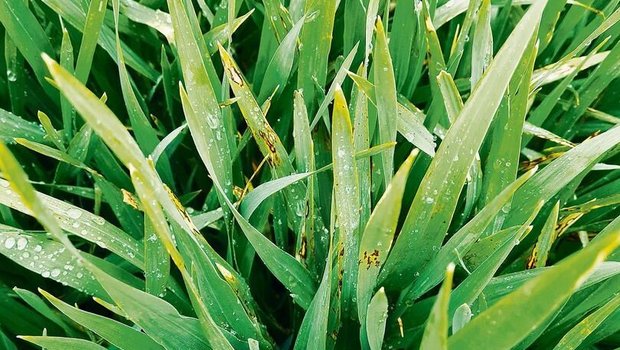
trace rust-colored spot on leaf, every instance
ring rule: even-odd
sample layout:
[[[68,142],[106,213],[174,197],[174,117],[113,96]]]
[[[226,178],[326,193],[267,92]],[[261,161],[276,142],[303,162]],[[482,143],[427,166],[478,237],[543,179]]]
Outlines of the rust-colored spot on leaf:
[[[120,189],[123,196],[123,202],[129,205],[135,209],[137,210],[141,210],[138,202],[134,195],[128,191],[124,189]]]
[[[372,252],[366,251],[363,252],[362,257],[358,262],[361,266],[361,264],[365,264],[367,270],[371,268],[372,266],[377,267],[381,266],[380,265],[380,252],[376,249],[375,248]]]
[[[301,246],[299,251],[299,255],[302,260],[304,260],[306,259],[307,251],[307,239],[305,235],[301,237]]]
[[[195,235],[197,236],[201,235],[200,231],[198,229],[194,224],[189,214],[178,198],[176,196],[171,190],[168,186],[164,185],[164,187],[168,194],[171,199],[175,205],[180,214],[182,215],[184,220]]]
[[[564,152],[556,152],[530,161],[526,161],[522,162],[520,166],[522,171],[526,171],[532,169],[538,165],[545,163],[548,163],[564,154]]]
[[[536,265],[538,259],[537,254],[538,256],[538,249],[536,248],[535,247],[530,256],[529,256],[526,264],[526,268],[529,269],[533,269]]]
[[[555,230],[556,234],[556,237],[559,237],[563,235],[568,229],[571,226],[585,214],[585,212],[572,212],[574,213],[570,213],[561,219],[558,223]]]
[[[232,66],[228,68],[229,75],[231,79],[235,84],[239,86],[243,86],[244,85],[244,81],[239,71],[233,66]]]
[[[241,198],[244,194],[244,189],[240,187],[236,186],[234,186],[233,191],[234,196],[238,199],[242,199]]]
[[[278,138],[274,131],[269,129],[264,130],[259,130],[258,135],[264,142],[268,149],[269,153],[269,162],[272,166],[276,166],[280,163],[280,159],[277,153],[276,145],[278,141]]]

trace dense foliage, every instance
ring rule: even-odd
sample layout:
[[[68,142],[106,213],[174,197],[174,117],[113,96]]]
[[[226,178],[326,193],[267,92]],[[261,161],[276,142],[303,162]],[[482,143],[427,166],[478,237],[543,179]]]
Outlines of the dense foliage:
[[[620,346],[620,130],[620,0],[183,0],[0,0],[0,91],[0,349],[298,349],[606,349]]]

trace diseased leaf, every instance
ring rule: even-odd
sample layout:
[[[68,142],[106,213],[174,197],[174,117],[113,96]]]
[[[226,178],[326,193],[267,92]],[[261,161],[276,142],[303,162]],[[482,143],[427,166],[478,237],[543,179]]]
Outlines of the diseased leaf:
[[[583,283],[587,277],[605,258],[609,254],[620,245],[620,233],[616,231],[597,241],[526,283],[512,293],[500,300],[484,312],[473,319],[457,333],[449,338],[449,346],[457,348],[474,347],[482,342],[487,346],[499,349],[508,349],[515,345],[526,336],[531,329],[541,323],[568,299]],[[529,308],[521,308],[522,303],[527,303]],[[491,322],[495,322],[493,327],[488,327]]]
[[[588,316],[569,331],[559,342],[554,349],[577,349],[583,341],[591,334],[613,313],[617,311],[620,306],[620,295],[617,295],[603,306]]]
[[[368,304],[375,289],[379,272],[389,252],[396,229],[401,208],[402,197],[404,192],[407,178],[410,169],[418,153],[414,151],[401,166],[387,188],[384,194],[375,207],[361,237],[359,253],[359,271],[357,285],[357,299],[360,305]],[[366,312],[365,308],[359,308],[358,313],[361,323],[366,319]]]
[[[402,229],[387,260],[380,279],[387,287],[393,288],[396,281],[404,277],[405,272],[417,270],[435,255],[433,248],[438,246],[442,241],[455,210],[459,194],[468,170],[498,107],[503,93],[518,62],[514,57],[521,57],[536,28],[546,1],[540,1],[530,8],[497,55],[462,110],[454,125],[449,129],[426,174],[414,199]],[[476,118],[476,123],[469,122],[469,118]]]
[[[335,93],[334,109],[332,115],[333,127],[332,150],[334,181],[335,214],[337,225],[338,238],[337,242],[339,259],[338,269],[342,272],[342,305],[344,316],[354,318],[356,307],[355,299],[356,294],[358,273],[357,252],[360,246],[359,223],[359,212],[360,202],[356,163],[351,121],[345,98],[341,88],[337,87]]]

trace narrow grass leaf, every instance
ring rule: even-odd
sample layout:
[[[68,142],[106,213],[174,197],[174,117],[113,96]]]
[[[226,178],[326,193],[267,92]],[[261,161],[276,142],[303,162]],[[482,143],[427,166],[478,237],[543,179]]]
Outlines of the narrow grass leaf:
[[[528,234],[532,228],[528,225],[522,225],[521,227],[509,228],[495,234],[497,235],[507,230],[506,234],[499,235],[501,240],[496,249],[486,253],[487,258],[482,261],[478,266],[471,266],[476,269],[453,291],[453,298],[449,308],[450,312],[454,312],[462,303],[472,304],[480,295],[486,286],[500,267],[505,261],[508,255],[523,236]],[[532,217],[532,221],[541,206],[540,204],[534,211]]]
[[[147,218],[144,219],[144,252],[145,260],[144,265],[145,291],[153,295],[162,297],[166,291],[166,286],[170,273],[170,258],[162,242],[154,232],[151,221]]]
[[[340,268],[343,272],[342,283],[343,287],[342,294],[342,304],[345,317],[355,317],[355,295],[357,288],[358,265],[356,252],[359,248],[359,211],[360,203],[356,161],[354,156],[355,152],[353,141],[352,127],[346,100],[341,89],[337,86],[335,94],[334,108],[332,118],[333,124],[332,128],[333,136],[332,140],[334,184],[335,212],[338,229],[338,235],[339,255],[343,256]]]
[[[4,57],[6,69],[6,77],[9,82],[7,85],[8,95],[10,101],[11,111],[17,115],[25,115],[25,105],[27,92],[25,87],[27,78],[25,66],[25,60],[8,34],[5,34],[4,39]]]
[[[317,350],[322,350],[326,349],[327,343],[327,338],[330,304],[330,299],[332,291],[332,256],[331,249],[326,261],[325,268],[320,284],[314,297],[303,318],[294,348],[296,350],[310,349]]]
[[[366,328],[368,335],[368,342],[370,350],[381,350],[382,348],[388,313],[388,299],[383,288],[380,288],[370,301],[367,309]]]
[[[367,150],[370,146],[369,114],[368,99],[364,92],[355,84],[351,93],[350,112],[353,122],[353,134],[354,144],[356,151]],[[358,180],[360,196],[360,227],[365,227],[372,212],[371,165],[370,159],[363,159],[357,161],[358,175]],[[366,76],[366,66],[360,65],[358,71],[362,76]]]
[[[578,88],[579,98],[579,103],[572,105],[567,112],[562,115],[561,120],[556,131],[561,136],[566,137],[574,135],[574,125],[583,115],[588,107],[597,99],[602,92],[620,73],[620,45],[615,45],[607,57],[598,65],[593,73],[589,75],[585,82]]]
[[[67,319],[58,314],[42,299],[36,294],[26,289],[21,289],[16,287],[12,289],[21,299],[36,311],[43,316],[54,323],[61,327],[67,335],[74,336],[77,334],[76,330],[71,327],[67,322]]]
[[[470,81],[473,90],[490,63],[493,53],[493,37],[491,29],[491,0],[482,0],[481,6],[478,10],[473,39],[471,59],[471,74]]]
[[[536,170],[530,170],[504,189],[493,201],[489,203],[471,220],[454,234],[441,248],[435,257],[422,269],[410,288],[405,289],[404,295],[407,295],[404,300],[414,300],[428,291],[441,282],[442,275],[435,274],[437,270],[440,270],[451,262],[458,262],[459,254],[464,255],[480,237],[486,228],[519,188],[530,179]]]
[[[413,70],[409,66],[413,57],[412,48],[415,36],[421,34],[416,31],[418,25],[417,18],[413,12],[414,4],[414,0],[404,0],[396,3],[391,31],[390,49],[390,53],[393,58],[394,73],[397,83],[398,91],[402,91],[402,87]]]
[[[204,44],[193,31],[191,23],[181,2],[177,0],[170,0],[168,4],[170,8],[181,68],[185,82],[187,93],[185,97],[181,92],[181,98],[188,102],[194,112],[190,114],[186,113],[186,118],[191,134],[200,156],[205,166],[212,165],[206,170],[222,184],[224,191],[222,195],[232,199],[232,163],[230,155],[231,146],[229,142],[223,119],[215,91],[219,90],[219,86],[214,86],[212,75],[213,66],[210,57],[203,57],[202,53],[206,51]],[[226,209],[225,215],[229,221],[229,213]],[[223,208],[223,198],[219,198]],[[203,58],[196,61],[196,57]]]
[[[59,0],[41,0],[49,7],[75,28],[81,31],[85,28],[86,20],[86,14],[78,2]],[[147,63],[134,51],[130,49],[125,43],[122,44],[127,64],[149,80],[155,82],[159,74],[154,68]],[[115,41],[113,31],[105,25],[101,25],[99,34],[98,43],[110,56],[114,61],[116,58]],[[36,55],[41,55],[42,52],[50,53],[46,51],[38,51]]]
[[[66,150],[61,136],[59,132],[54,128],[50,119],[45,113],[40,111],[36,113],[41,125],[46,132],[47,136],[56,147],[57,148],[62,151]]]
[[[0,348],[4,350],[17,350],[17,347],[12,341],[1,329],[0,332]]]
[[[89,350],[105,350],[106,348],[96,343],[87,340],[74,338],[55,337],[41,336],[19,336],[19,339],[21,339],[36,345],[40,346],[45,349],[54,350],[78,349]]]
[[[449,346],[456,348],[474,347],[484,344],[495,349],[509,349],[527,336],[530,330],[543,322],[572,295],[577,288],[583,284],[588,275],[614,250],[620,245],[620,234],[616,231],[568,258],[557,265],[529,281],[512,293],[497,302],[484,312],[476,317],[457,333],[449,338]],[[526,309],[521,307],[522,303],[526,303],[530,306]],[[495,322],[493,327],[487,327],[491,322]],[[512,315],[505,318],[501,315]]]
[[[341,65],[337,72],[314,117],[309,127],[313,130],[316,125],[321,117],[327,118],[325,113],[329,105],[333,100],[337,88],[340,87],[346,77],[348,71],[352,63],[358,48],[358,45],[355,45],[344,60]],[[326,122],[325,126],[329,128],[329,124],[328,119],[324,119]]]
[[[620,306],[620,295],[617,295],[600,308],[588,316],[569,331],[559,342],[555,347],[554,350],[565,349],[577,349],[586,338],[591,334],[613,313],[617,311]]]
[[[533,73],[531,79],[531,86],[538,88],[566,78],[576,72],[575,74],[581,71],[595,66],[601,63],[608,55],[609,51],[598,52],[594,51],[585,56],[563,59],[556,63],[536,69]]]
[[[198,319],[181,316],[175,308],[165,301],[156,297],[127,285],[115,279],[103,272],[95,269],[93,273],[114,301],[116,305],[152,339],[166,348],[205,348],[209,346],[203,334]]]
[[[507,88],[504,99],[498,110],[495,122],[489,135],[490,139],[486,159],[487,165],[484,170],[480,198],[481,203],[486,203],[496,196],[505,186],[514,181],[517,175],[521,147],[520,142],[522,137],[524,121],[528,109],[530,92],[529,83],[537,53],[537,48],[532,38],[524,55],[523,55]],[[497,217],[493,226],[488,232],[496,232],[505,218],[504,212]]]
[[[133,349],[137,347],[148,349],[164,349],[158,344],[145,334],[115,320],[105,317],[73,307],[43,290],[39,290],[42,295],[55,307],[64,314],[75,322],[87,328],[120,349]]]
[[[73,138],[75,130],[75,110],[64,96],[61,96],[60,100],[64,135],[66,140],[69,141]],[[74,72],[74,57],[73,46],[68,32],[63,24],[62,29],[63,35],[60,50],[59,62],[65,69],[71,72]]]
[[[448,308],[452,286],[452,282],[455,266],[454,264],[448,264],[446,271],[446,276],[427,322],[421,344],[421,349],[448,349],[448,335],[449,321]]]
[[[418,153],[414,151],[401,166],[393,178],[382,197],[376,205],[365,228],[361,237],[358,260],[360,264],[357,285],[357,299],[360,305],[368,305],[375,288],[379,272],[389,252],[396,229],[401,208],[402,197],[404,193],[408,175],[414,160]],[[361,323],[366,321],[366,310],[361,306],[357,311]]]
[[[324,226],[317,208],[315,194],[315,190],[317,187],[317,178],[310,178],[307,182],[305,198],[307,210],[305,214],[304,223],[298,235],[295,250],[298,252],[305,248],[306,253],[304,258],[303,254],[299,254],[306,262],[307,266],[311,266],[311,271],[318,275],[322,268],[322,261],[327,255],[326,251],[315,233]],[[298,90],[294,90],[293,115],[293,125],[294,147],[296,170],[299,172],[311,172],[315,170],[316,166],[316,161],[314,153],[314,143],[311,132],[308,115],[302,92]]]
[[[540,200],[548,200],[556,194],[571,181],[586,171],[596,163],[604,154],[617,145],[620,141],[620,128],[613,128],[593,138],[586,140],[553,161],[537,174],[521,188],[515,194],[514,203],[504,225],[505,226],[516,225],[523,222],[527,216],[527,213],[532,204]]]
[[[538,39],[540,43],[540,52],[543,52],[547,46],[553,38],[554,31],[557,23],[560,17],[561,12],[563,11],[567,3],[567,0],[552,1],[546,8],[541,19],[540,29],[538,35]]]
[[[1,0],[0,3],[0,21],[3,27],[23,56],[32,68],[38,80],[45,86],[45,80],[44,78],[46,73],[45,66],[40,56],[42,52],[50,54],[54,53],[48,36],[28,7],[28,3],[24,1]]]
[[[534,248],[531,258],[528,262],[528,267],[534,266],[538,268],[546,266],[550,251],[557,236],[556,233],[556,227],[558,220],[560,203],[557,201],[542,228],[535,247]]]
[[[269,124],[255,98],[245,78],[241,74],[239,68],[232,58],[224,48],[219,46],[221,58],[225,68],[227,78],[234,93],[239,99],[237,103],[256,141],[263,156],[267,157],[275,178],[283,177],[294,173],[294,169],[288,155],[288,153],[279,137]],[[303,194],[306,192],[303,184],[297,183],[289,187],[285,192],[285,196],[287,201],[288,219],[292,224],[293,230],[297,233],[301,220],[301,216],[305,209]]]
[[[529,9],[493,61],[464,107],[455,123],[449,130],[430,166],[413,201],[402,229],[383,270],[381,280],[392,288],[395,282],[404,276],[405,271],[414,271],[427,262],[436,254],[433,248],[441,244],[456,207],[460,191],[475,155],[482,142],[512,75],[519,61],[514,58],[522,56],[536,28],[545,5],[545,1],[541,1]],[[478,123],[471,123],[470,119],[475,117]]]
[[[34,236],[23,234],[14,228],[8,229],[4,226],[0,226],[0,253],[11,260],[29,270],[40,275],[45,278],[49,278],[58,282],[63,283],[87,294],[96,296],[105,297],[106,295],[89,270],[80,265],[75,257],[70,253],[63,249],[63,245],[59,243],[48,239],[44,237]]]
[[[379,135],[379,140],[381,143],[392,142],[396,140],[397,132],[397,95],[393,64],[390,56],[386,33],[382,22],[379,17],[376,22],[376,43],[374,47],[373,58],[373,64],[375,84],[376,85],[375,94],[378,117]],[[389,183],[394,171],[394,155],[391,150],[381,156],[383,180],[386,187]]]
[[[147,25],[164,35],[169,43],[174,43],[174,33],[171,21],[171,16],[167,13],[159,10],[155,10],[136,1],[132,0],[121,0],[120,5],[121,5],[120,10],[128,18],[133,21]]]
[[[97,43],[104,20],[107,4],[107,0],[94,0],[90,2],[86,17],[84,26],[82,30],[82,40],[80,46],[75,68],[75,75],[83,84],[88,80]]]
[[[131,176],[138,195],[143,205],[145,215],[148,219],[158,238],[180,271],[187,287],[189,296],[202,328],[205,338],[212,347],[224,349],[232,349],[232,346],[225,337],[221,330],[215,323],[207,306],[199,293],[197,278],[189,274],[194,272],[189,270],[190,266],[186,263],[184,257],[175,246],[175,241],[170,230],[162,208],[157,201],[149,200],[155,197],[152,192],[152,189],[146,185],[145,176],[139,173],[134,168],[130,167]],[[110,276],[94,271],[104,288],[111,286],[105,284],[101,279],[105,280]],[[116,298],[112,294],[111,296],[118,305],[119,294]],[[181,232],[181,236],[178,240],[182,240],[186,232]],[[132,315],[132,312],[126,310],[128,315]]]
[[[153,150],[150,156],[153,160],[154,163],[157,163],[161,155],[166,154],[172,153],[178,146],[182,139],[185,134],[188,125],[185,123],[180,126],[176,128],[162,139]]]
[[[411,143],[430,156],[434,156],[436,147],[433,135],[427,130],[423,123],[425,116],[423,112],[408,101],[399,101],[397,107],[397,131]],[[352,72],[348,72],[349,77],[355,82],[356,87],[360,89],[372,104],[376,106],[375,90],[375,86],[365,78]]]
[[[228,43],[230,36],[245,23],[247,19],[251,17],[254,12],[254,8],[247,13],[242,16],[233,19],[232,22],[219,25],[213,28],[203,35],[204,40],[206,43],[208,51],[210,55],[214,55],[218,50],[217,44],[219,43],[223,45]]]
[[[0,108],[0,141],[8,144],[13,143],[14,138],[23,138],[40,143],[46,143],[45,137],[45,133],[41,126],[17,116],[10,112]]]
[[[309,272],[293,257],[279,248],[256,229],[234,208],[233,204],[228,201],[226,203],[231,210],[243,232],[261,258],[263,262],[274,275],[291,293],[293,300],[306,310],[309,306],[316,289],[314,282]]]
[[[143,267],[144,256],[140,244],[128,235],[102,218],[75,206],[36,191],[36,195],[42,203],[46,206],[46,210],[57,220],[60,228],[96,244],[117,254],[138,267]],[[24,200],[20,198],[19,194],[10,188],[7,181],[0,179],[0,187],[3,187],[3,194],[0,198],[0,203],[22,212],[28,215],[37,215],[36,211],[32,210]]]
[[[135,137],[141,149],[145,155],[150,154],[155,149],[159,142],[156,131],[151,125],[140,104],[131,84],[131,79],[125,65],[125,61],[121,47],[120,37],[118,30],[118,0],[113,0],[115,24],[117,58],[121,89],[122,94],[126,107]],[[158,164],[158,169],[164,181],[174,187],[174,180],[171,167],[167,156],[164,156]],[[76,78],[78,76],[76,71]]]
[[[328,60],[332,39],[332,35],[337,7],[338,0],[328,0],[326,1],[314,0],[305,1],[304,12],[305,15],[316,14],[316,18],[312,21],[305,24],[302,30],[300,38],[300,51],[299,55],[297,88],[303,90],[305,100],[308,111],[311,116],[315,109],[315,101],[320,94],[316,91],[315,82],[314,78],[320,87],[324,86],[327,76]]]
[[[265,7],[265,20],[268,21],[276,38],[279,43],[283,42],[285,37],[290,30],[292,25],[289,13],[288,12],[280,1],[281,0],[265,0],[263,3]]]
[[[5,195],[1,196],[0,199],[6,198],[8,194],[14,194],[16,198],[9,202],[21,201],[26,210],[34,216],[49,234],[64,245],[69,251],[73,255],[79,258],[78,252],[61,229],[56,219],[45,205],[40,196],[29,182],[28,176],[18,162],[15,157],[5,144],[0,141],[0,169],[4,175],[9,181],[0,179],[0,187],[4,187]]]
[[[263,79],[257,101],[265,101],[272,91],[278,87],[283,88],[291,75],[295,57],[296,46],[299,35],[306,19],[305,16],[298,20],[284,38],[276,50],[266,69],[267,73]]]

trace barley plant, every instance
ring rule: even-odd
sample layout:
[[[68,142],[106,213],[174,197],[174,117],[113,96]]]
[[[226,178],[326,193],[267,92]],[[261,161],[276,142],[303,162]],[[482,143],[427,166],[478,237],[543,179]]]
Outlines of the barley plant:
[[[620,0],[0,0],[0,221],[0,349],[96,350],[289,349],[614,349],[620,344],[620,155]]]

